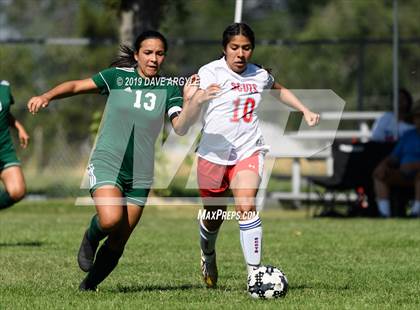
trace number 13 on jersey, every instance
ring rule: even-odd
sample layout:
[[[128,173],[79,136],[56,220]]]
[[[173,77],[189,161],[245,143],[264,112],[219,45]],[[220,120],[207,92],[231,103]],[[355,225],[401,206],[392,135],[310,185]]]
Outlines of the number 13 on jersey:
[[[155,108],[156,102],[156,96],[155,94],[151,92],[147,92],[144,96],[146,100],[143,102],[141,102],[142,92],[141,90],[136,90],[136,99],[134,103],[134,107],[138,109],[140,109],[143,103],[144,110],[151,111]]]
[[[255,108],[255,101],[253,98],[247,97],[249,98],[246,98],[243,104],[243,108],[241,108],[241,99],[239,98],[233,101],[234,107],[233,113],[233,117],[231,118],[231,122],[238,122],[242,119],[244,122],[249,123],[252,121],[253,116],[253,112]]]

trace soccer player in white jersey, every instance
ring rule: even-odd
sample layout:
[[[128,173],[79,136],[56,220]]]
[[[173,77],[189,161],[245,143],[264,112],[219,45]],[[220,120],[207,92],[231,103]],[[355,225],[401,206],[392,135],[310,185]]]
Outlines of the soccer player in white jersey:
[[[223,34],[223,57],[199,68],[200,86],[193,98],[193,102],[201,98],[209,98],[204,115],[204,125],[197,153],[199,158],[197,171],[198,183],[206,214],[220,210],[226,211],[226,205],[214,203],[214,198],[225,198],[230,189],[235,200],[236,210],[240,215],[239,223],[241,244],[248,272],[259,266],[261,261],[262,227],[260,218],[256,213],[255,199],[262,175],[264,155],[268,150],[259,128],[256,111],[261,100],[261,92],[266,89],[275,89],[281,101],[302,112],[305,120],[310,127],[319,123],[319,114],[312,112],[288,90],[274,81],[273,76],[266,70],[249,62],[255,47],[255,40],[253,30],[245,23],[234,23],[226,28]],[[201,266],[203,279],[207,287],[216,287],[218,275],[215,248],[216,238],[224,217],[209,219],[200,219]]]

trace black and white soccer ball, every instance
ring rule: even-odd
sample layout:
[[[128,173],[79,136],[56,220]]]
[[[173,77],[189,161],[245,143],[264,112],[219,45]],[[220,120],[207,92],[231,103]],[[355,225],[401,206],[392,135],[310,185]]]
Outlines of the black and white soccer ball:
[[[284,297],[286,295],[288,288],[288,281],[285,274],[281,270],[273,266],[267,265],[265,266],[261,266],[250,273],[248,277],[248,292],[252,298],[261,299],[267,299]]]

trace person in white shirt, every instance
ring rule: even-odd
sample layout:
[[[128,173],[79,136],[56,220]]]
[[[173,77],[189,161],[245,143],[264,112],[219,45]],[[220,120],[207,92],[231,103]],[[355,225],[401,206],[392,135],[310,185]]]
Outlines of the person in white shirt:
[[[204,124],[201,138],[197,152],[198,156],[197,178],[206,214],[216,215],[202,218],[200,224],[201,267],[203,279],[207,287],[215,287],[218,276],[215,247],[217,235],[224,218],[217,215],[226,210],[226,204],[216,200],[227,196],[230,190],[233,195],[239,222],[241,245],[249,273],[260,265],[261,261],[262,228],[260,218],[256,212],[255,199],[261,179],[264,155],[268,150],[261,133],[258,117],[256,112],[260,103],[263,90],[274,89],[279,100],[302,112],[307,125],[314,126],[319,122],[319,114],[312,112],[286,88],[275,82],[273,76],[266,70],[249,62],[255,47],[255,38],[252,30],[246,23],[235,23],[228,26],[223,33],[223,57],[200,68],[199,73],[200,86],[192,99],[193,104],[200,103],[206,108],[203,112]]]
[[[395,142],[395,131],[397,126],[396,121],[395,114],[392,112],[386,112],[373,123],[371,141],[380,142]],[[399,91],[398,121],[398,137],[404,136],[402,135],[406,132],[416,127],[411,123],[410,116],[411,116],[410,112],[413,101],[411,94],[405,89],[401,88]]]

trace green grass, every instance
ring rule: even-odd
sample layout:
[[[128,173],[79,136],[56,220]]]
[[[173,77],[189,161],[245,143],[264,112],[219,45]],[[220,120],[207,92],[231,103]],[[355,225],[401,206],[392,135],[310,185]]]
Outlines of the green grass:
[[[118,267],[101,286],[99,293],[82,293],[77,291],[77,287],[84,275],[78,268],[75,258],[80,240],[93,211],[92,207],[74,206],[72,201],[50,201],[46,202],[23,202],[5,211],[0,212],[0,309],[112,309],[238,309],[242,308],[275,309],[281,307],[287,309],[393,309],[397,308],[418,309],[420,305],[419,291],[420,275],[420,222],[416,220],[330,219],[314,219],[305,217],[305,213],[300,211],[282,211],[274,208],[263,211],[264,251],[263,262],[281,267],[288,276],[290,289],[285,299],[259,301],[250,299],[246,293],[246,274],[240,247],[237,223],[231,220],[224,224],[218,241],[219,289],[211,290],[203,288],[199,274],[199,256],[197,226],[197,207],[147,207],[143,218],[126,247],[126,251]]]

